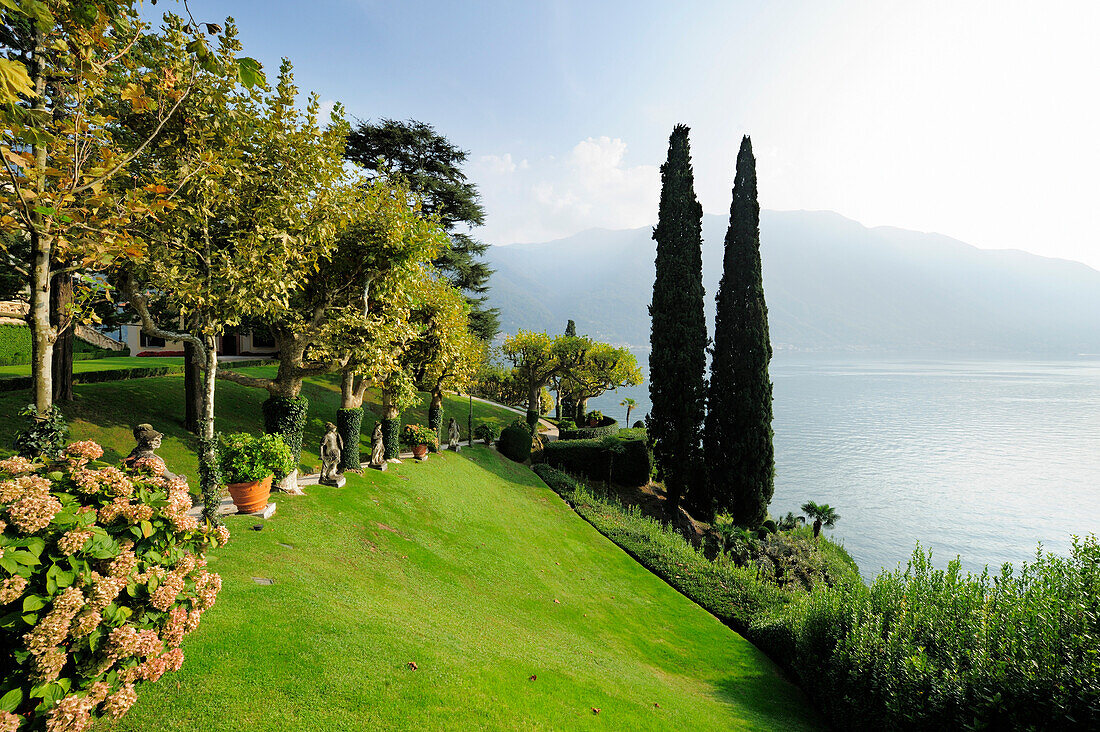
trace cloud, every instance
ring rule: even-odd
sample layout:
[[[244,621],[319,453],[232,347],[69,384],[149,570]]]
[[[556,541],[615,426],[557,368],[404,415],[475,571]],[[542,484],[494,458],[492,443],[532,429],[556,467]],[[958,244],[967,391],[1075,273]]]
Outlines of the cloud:
[[[494,244],[557,239],[591,228],[625,229],[649,225],[655,220],[659,195],[659,169],[652,165],[628,166],[628,145],[621,139],[602,136],[585,138],[563,155],[548,155],[530,162],[526,158],[516,163],[511,153],[479,156],[471,170],[471,178],[479,185],[487,215],[486,226],[478,232],[479,238]]]

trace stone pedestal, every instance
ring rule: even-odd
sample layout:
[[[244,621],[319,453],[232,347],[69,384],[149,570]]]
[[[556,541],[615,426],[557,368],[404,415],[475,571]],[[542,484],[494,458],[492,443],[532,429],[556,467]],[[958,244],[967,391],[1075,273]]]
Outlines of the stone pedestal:
[[[319,485],[323,485],[335,487],[343,487],[346,483],[346,478],[342,475],[338,475],[333,479],[321,479],[318,481]]]
[[[366,464],[369,468],[383,472],[387,470],[388,466],[388,462],[383,462],[377,465],[371,464]]]
[[[455,452],[460,452],[461,450],[461,445],[457,444],[448,447],[449,450],[451,450]]]

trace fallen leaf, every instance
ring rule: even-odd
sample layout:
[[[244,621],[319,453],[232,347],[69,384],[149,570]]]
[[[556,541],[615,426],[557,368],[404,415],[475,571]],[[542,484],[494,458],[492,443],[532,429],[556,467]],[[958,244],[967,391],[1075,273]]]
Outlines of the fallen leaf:
[[[560,604],[560,601],[558,599],[554,599],[554,603],[559,604]]]
[[[529,681],[534,681],[538,678],[537,677],[536,675],[532,675],[529,677]]]
[[[601,710],[598,708],[593,707],[592,710],[593,714],[599,714]]]
[[[656,708],[660,708],[660,707],[659,703],[655,702],[654,703],[654,707]]]
[[[409,663],[408,661],[408,668],[412,670],[416,670],[418,669],[418,665],[414,661],[410,661]]]

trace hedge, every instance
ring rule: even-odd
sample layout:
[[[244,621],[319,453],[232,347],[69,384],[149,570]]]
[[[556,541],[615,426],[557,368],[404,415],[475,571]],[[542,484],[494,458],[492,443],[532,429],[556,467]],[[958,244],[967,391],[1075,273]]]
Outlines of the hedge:
[[[30,330],[27,326],[11,324],[2,324],[0,328],[0,366],[13,365],[27,365],[31,363],[31,355],[32,347]],[[73,346],[73,360],[89,360],[117,356],[116,352],[98,347],[76,336]]]
[[[595,427],[580,426],[573,429],[559,430],[559,440],[573,440],[592,439],[614,435],[619,431],[618,422],[613,418],[609,417],[605,417],[603,421]]]
[[[80,384],[97,383],[182,374],[185,368],[181,364],[154,366],[133,366],[135,367],[73,373],[74,383]],[[6,392],[33,388],[33,380],[32,376],[0,377],[0,392]],[[264,359],[246,362],[248,366],[263,366],[277,363],[277,359]]]
[[[607,480],[610,466],[612,481],[621,485],[638,486],[646,484],[650,479],[653,467],[653,458],[646,442],[644,430],[621,430],[619,435],[595,439],[557,441],[548,443],[543,450],[543,461],[554,467],[595,480]],[[623,438],[623,433],[632,433]]]

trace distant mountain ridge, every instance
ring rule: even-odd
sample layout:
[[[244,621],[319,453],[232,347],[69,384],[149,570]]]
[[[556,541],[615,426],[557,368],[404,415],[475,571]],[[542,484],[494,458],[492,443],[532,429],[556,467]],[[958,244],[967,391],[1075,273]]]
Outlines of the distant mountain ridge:
[[[887,227],[869,228],[830,211],[763,211],[761,219],[761,248],[771,336],[774,348],[799,351],[1071,356],[1100,353],[1100,272],[1078,262],[1046,258],[1016,250],[981,250],[945,236]],[[646,349],[649,339],[648,307],[652,292],[655,246],[649,228],[615,231],[594,229],[552,242],[491,247],[486,258],[496,271],[491,280],[490,303],[500,309],[502,330],[508,334],[520,328],[560,332],[569,318],[576,320],[578,332],[618,344]],[[703,260],[708,322],[713,329],[714,298],[719,280],[727,217],[705,214]]]

